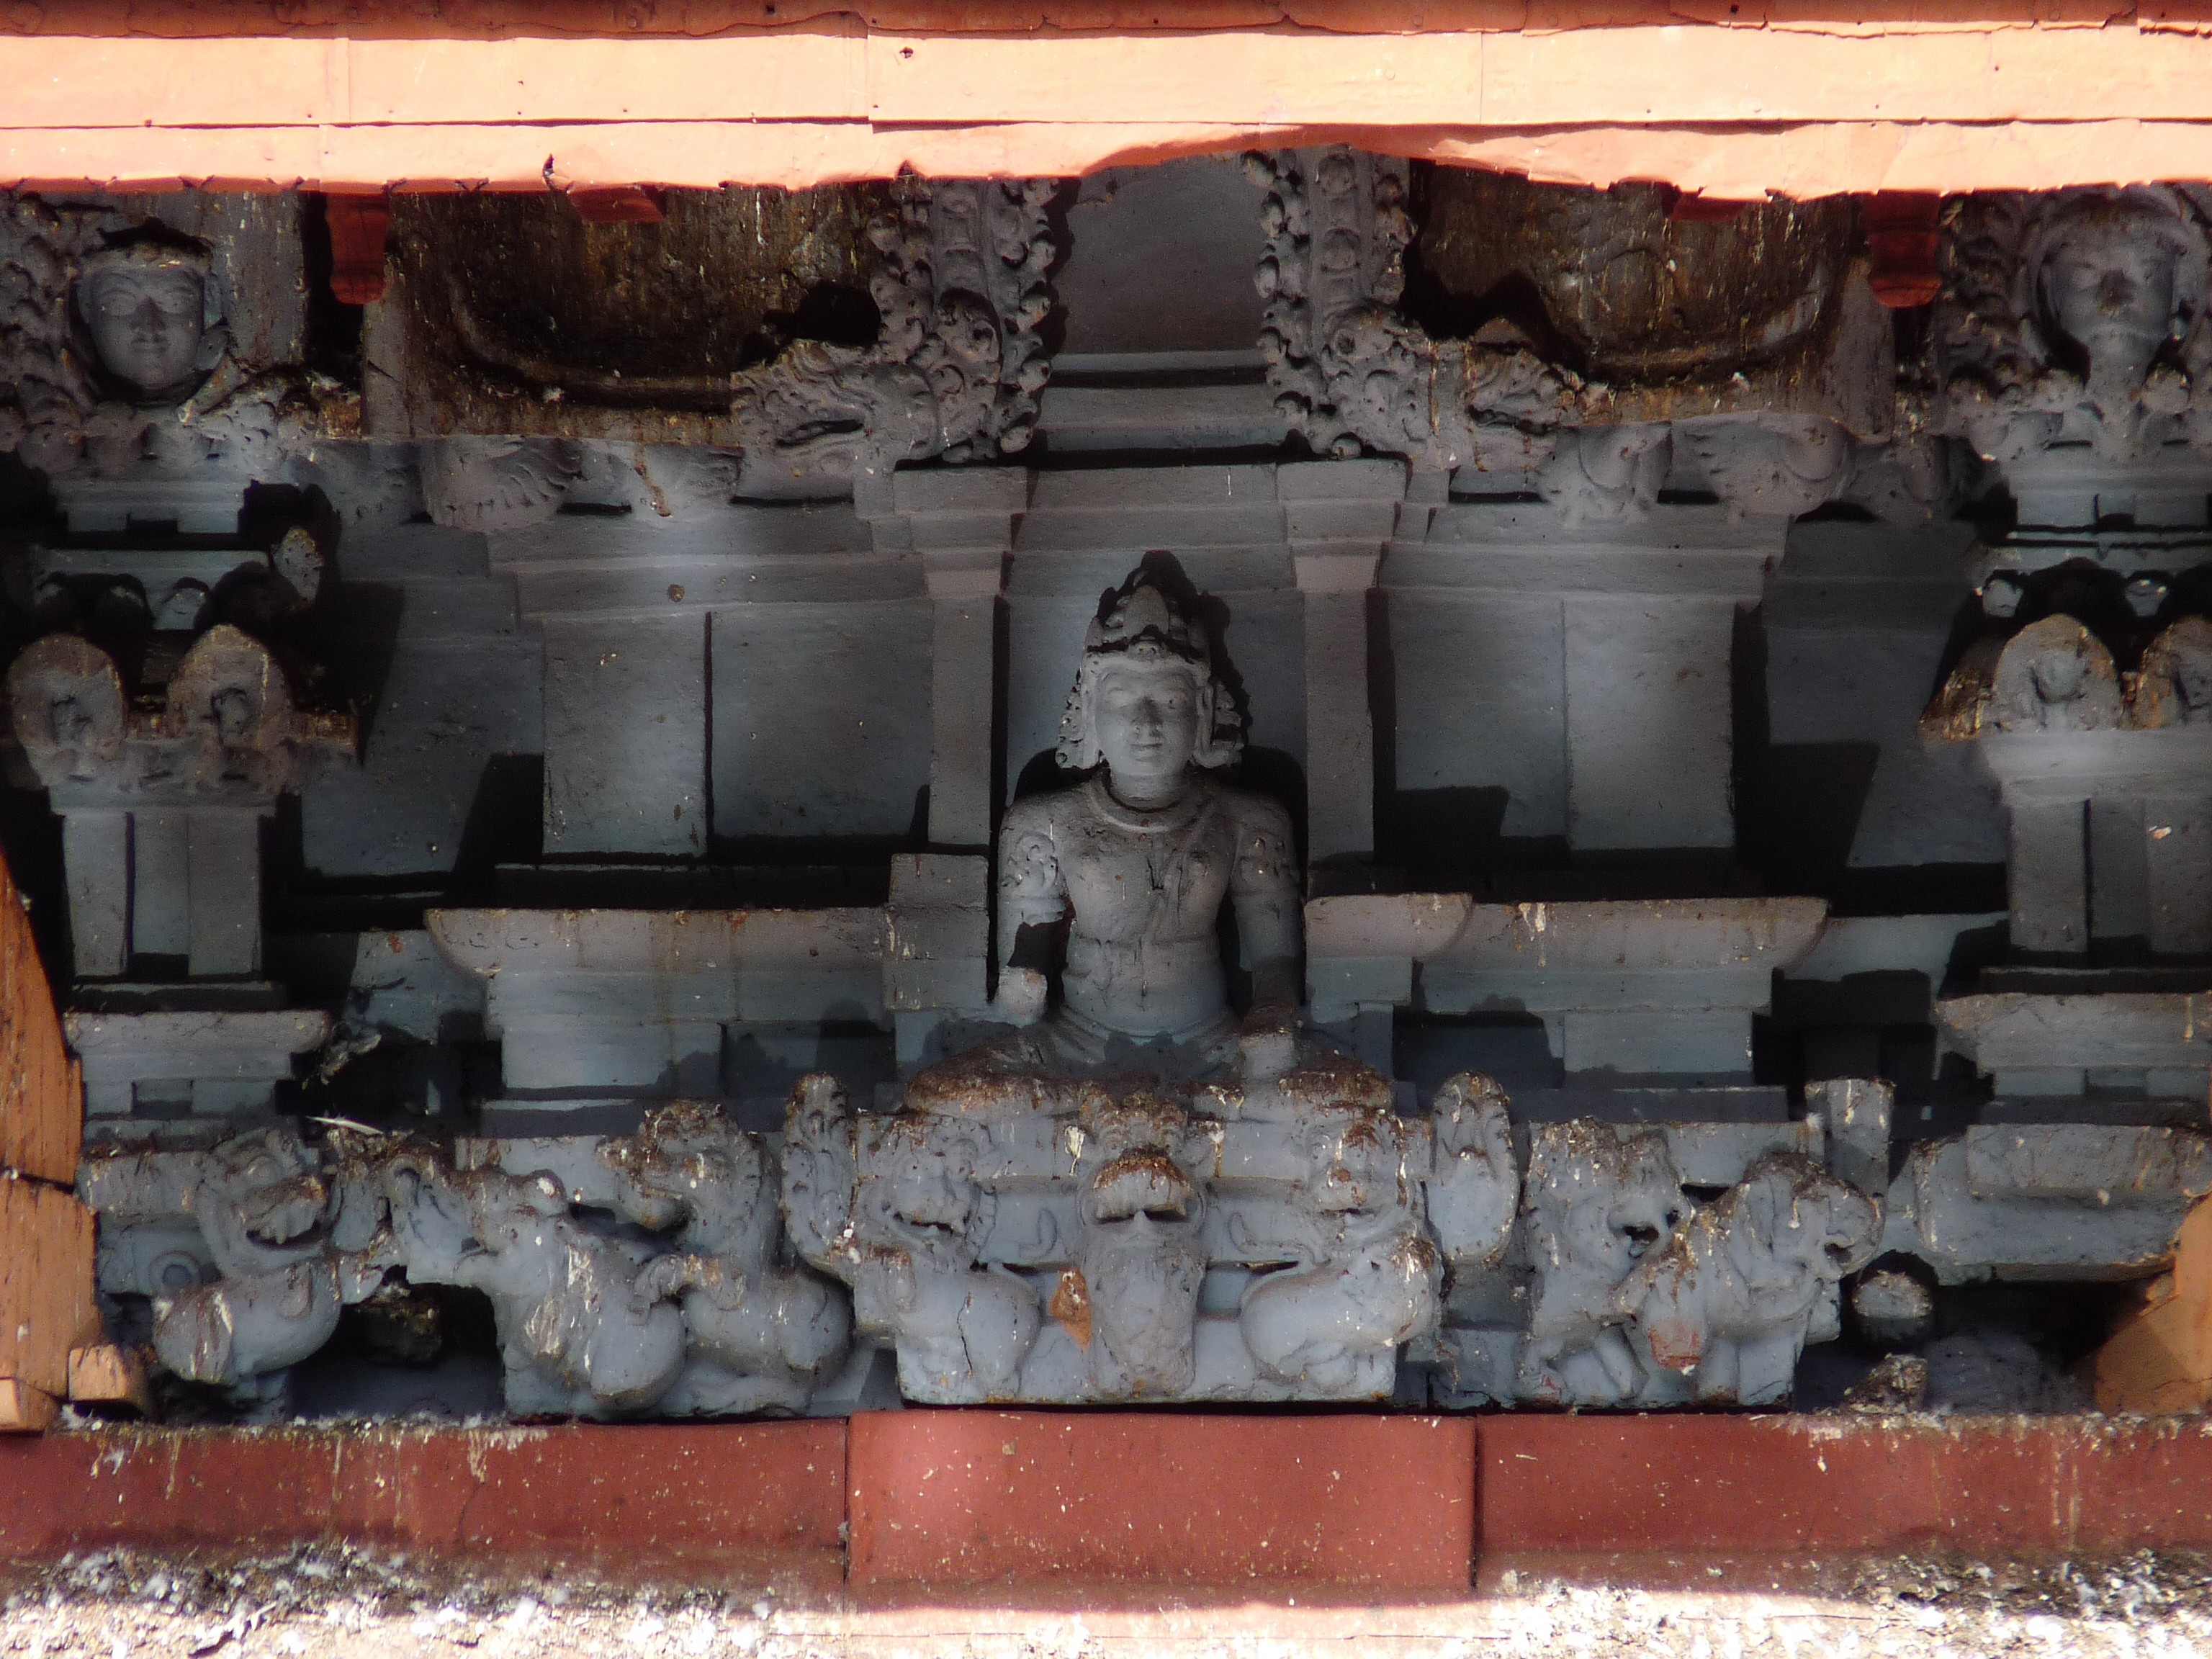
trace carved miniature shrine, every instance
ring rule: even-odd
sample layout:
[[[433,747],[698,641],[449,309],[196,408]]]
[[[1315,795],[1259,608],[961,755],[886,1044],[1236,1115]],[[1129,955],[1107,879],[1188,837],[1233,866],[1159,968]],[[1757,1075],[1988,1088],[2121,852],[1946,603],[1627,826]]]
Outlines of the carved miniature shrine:
[[[1942,1405],[1944,1344],[1989,1356],[2026,1403],[2141,1405],[2119,1352],[2212,1176],[2212,196],[2194,186],[1705,204],[1653,184],[1595,190],[1333,147],[1189,159],[1049,178],[582,193],[15,192],[0,217],[8,789],[0,833],[82,1076],[85,1139],[74,1191],[98,1223],[95,1350],[118,1380],[78,1400],[179,1423],[406,1417],[836,1417],[899,1404],[1360,1401],[1379,1409],[1832,1406],[1887,1387]]]

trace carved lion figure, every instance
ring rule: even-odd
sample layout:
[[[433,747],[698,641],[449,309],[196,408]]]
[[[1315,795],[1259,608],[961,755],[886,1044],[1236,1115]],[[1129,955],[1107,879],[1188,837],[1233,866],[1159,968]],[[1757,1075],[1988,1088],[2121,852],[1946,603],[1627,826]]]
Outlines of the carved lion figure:
[[[1307,1261],[1259,1278],[1243,1296],[1238,1323],[1246,1346],[1263,1375],[1346,1398],[1386,1396],[1394,1385],[1398,1345],[1434,1328],[1440,1316],[1443,1259],[1423,1224],[1419,1188],[1409,1170],[1411,1133],[1396,1115],[1378,1110],[1331,1111],[1310,1109],[1297,1132],[1308,1172],[1292,1200],[1309,1236]]]
[[[1626,1403],[1639,1395],[1646,1382],[1613,1304],[1613,1291],[1644,1260],[1666,1246],[1687,1207],[1663,1133],[1579,1121],[1534,1129],[1523,1201],[1528,1253],[1534,1273],[1534,1302],[1516,1386],[1522,1397],[1555,1403],[1601,1405]]]
[[[657,1231],[676,1227],[675,1251],[648,1262],[637,1279],[638,1297],[676,1299],[684,1315],[687,1357],[683,1374],[659,1403],[664,1414],[714,1414],[803,1408],[811,1390],[842,1363],[849,1346],[851,1316],[843,1297],[811,1273],[775,1265],[780,1231],[776,1163],[758,1136],[736,1129],[711,1105],[677,1101],[651,1112],[636,1134],[602,1143],[596,1156],[621,1178],[616,1208],[625,1218]]]
[[[787,1109],[784,1196],[793,1243],[806,1260],[852,1285],[854,1322],[860,1332],[896,1346],[902,1392],[926,1403],[975,1403],[1013,1396],[1042,1317],[1036,1294],[1026,1281],[1003,1268],[979,1266],[979,1249],[991,1218],[992,1194],[973,1177],[974,1164],[988,1142],[980,1125],[908,1113],[871,1123],[864,1133],[842,1085],[826,1074],[802,1078]]]

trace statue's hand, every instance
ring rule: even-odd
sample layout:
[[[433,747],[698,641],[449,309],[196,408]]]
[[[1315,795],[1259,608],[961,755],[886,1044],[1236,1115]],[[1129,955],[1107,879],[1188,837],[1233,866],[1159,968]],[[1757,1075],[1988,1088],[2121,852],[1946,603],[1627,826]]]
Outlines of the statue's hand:
[[[1002,970],[992,1006],[1000,1018],[1017,1025],[1027,1025],[1037,1022],[1047,1012],[1048,983],[1045,975],[1036,970],[1010,968]]]

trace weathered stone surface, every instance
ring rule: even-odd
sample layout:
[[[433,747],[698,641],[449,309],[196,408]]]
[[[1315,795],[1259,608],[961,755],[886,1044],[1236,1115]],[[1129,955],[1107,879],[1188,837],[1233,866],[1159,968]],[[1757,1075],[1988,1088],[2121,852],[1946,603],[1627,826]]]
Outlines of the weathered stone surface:
[[[1917,1255],[1948,1284],[1985,1279],[2121,1279],[2152,1276],[2170,1260],[2177,1232],[2193,1203],[2212,1188],[2212,1140],[2191,1131],[2059,1125],[1976,1127],[1962,1136],[1919,1144],[1888,1194],[1883,1249]]]

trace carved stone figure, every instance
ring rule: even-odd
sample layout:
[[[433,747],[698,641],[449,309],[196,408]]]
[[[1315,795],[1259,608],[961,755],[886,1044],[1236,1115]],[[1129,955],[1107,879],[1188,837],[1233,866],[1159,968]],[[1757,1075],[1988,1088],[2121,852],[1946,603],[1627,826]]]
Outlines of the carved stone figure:
[[[1208,1259],[1202,1235],[1208,1207],[1199,1166],[1200,1142],[1187,1112],[1173,1103],[1139,1092],[1121,1102],[1097,1102],[1079,1119],[1085,1147],[1075,1170],[1079,1232],[1073,1267],[1054,1291],[1081,1306],[1094,1388],[1103,1398],[1173,1399],[1188,1391],[1195,1378],[1197,1305]]]
[[[1281,1072],[1292,1060],[1300,962],[1300,901],[1289,819],[1277,803],[1216,782],[1206,774],[1236,759],[1242,744],[1238,714],[1215,674],[1204,631],[1141,571],[1110,598],[1087,633],[1084,659],[1061,719],[1060,763],[1094,774],[1083,783],[1015,803],[1002,823],[999,860],[999,1013],[1024,1030],[921,1074],[908,1088],[908,1105],[924,1110],[974,1110],[977,1090],[1024,1096],[1035,1092],[1023,1079],[1092,1078],[1137,1065],[1170,1078],[1210,1080],[1240,1067]],[[1224,902],[1232,904],[1252,972],[1255,1006],[1241,1024],[1230,1006],[1215,926]],[[1063,1006],[1048,1009],[1046,971],[1034,962],[1039,942],[1063,921],[1068,927]]]
[[[648,1261],[635,1281],[637,1297],[677,1300],[683,1312],[687,1355],[683,1374],[657,1403],[662,1415],[740,1413],[769,1409],[800,1410],[812,1390],[842,1363],[849,1343],[852,1317],[843,1297],[809,1272],[778,1266],[780,1179],[775,1158],[758,1136],[735,1129],[712,1107],[679,1101],[653,1110],[636,1134],[601,1143],[596,1156],[622,1178],[616,1208],[625,1218],[657,1232],[676,1228],[673,1252]]]
[[[2172,441],[2196,441],[2194,409],[2212,340],[2205,317],[2209,258],[2204,206],[2193,193],[2162,186],[2075,189],[2038,197],[1990,195],[1967,198],[1946,241],[1945,289],[1936,319],[1937,365],[1942,379],[1939,425],[1967,438],[1985,459],[2009,461],[2060,441],[2087,442],[2105,461],[2133,461]]]
[[[392,1159],[385,1176],[397,1251],[411,1282],[450,1284],[483,1291],[493,1304],[508,1409],[518,1415],[609,1418],[641,1414],[653,1408],[675,1384],[687,1360],[685,1319],[674,1304],[659,1297],[662,1286],[638,1282],[648,1252],[625,1241],[592,1232],[570,1214],[568,1194],[551,1175],[518,1176],[494,1168],[454,1171],[434,1156]]]
[[[1579,1121],[1533,1127],[1522,1202],[1528,1255],[1534,1273],[1534,1295],[1517,1388],[1523,1397],[1552,1403],[1602,1405],[1630,1402],[1643,1391],[1649,1376],[1631,1347],[1612,1298],[1638,1263],[1666,1247],[1689,1207],[1662,1133]]]
[[[0,208],[0,288],[6,291],[8,322],[0,325],[0,382],[9,389],[0,418],[0,442],[51,477],[172,481],[186,501],[211,489],[229,498],[231,516],[246,482],[271,476],[308,440],[358,430],[358,409],[349,393],[306,368],[300,206],[296,196],[257,198],[226,209],[218,198],[186,193],[154,216],[97,200],[52,204],[29,193],[9,196]],[[122,528],[125,518],[108,513],[97,527]]]
[[[169,815],[152,833],[198,837],[195,857],[228,872],[227,880],[195,883],[190,947],[193,974],[234,975],[258,969],[260,930],[258,822],[323,766],[353,757],[358,737],[351,715],[300,709],[285,672],[265,646],[227,623],[203,634],[175,666],[156,708],[131,704],[114,658],[82,638],[60,633],[33,641],[11,664],[6,681],[13,732],[65,825],[74,957],[80,975],[115,977],[125,970],[135,946],[129,905],[131,841],[140,812]],[[141,943],[140,950],[173,953],[178,943]]]
[[[345,1180],[289,1129],[276,1128],[237,1137],[205,1155],[185,1203],[197,1218],[216,1279],[179,1287],[166,1283],[143,1287],[155,1296],[153,1347],[163,1367],[184,1380],[223,1387],[252,1412],[280,1406],[289,1368],[321,1349],[336,1330],[342,1306],[363,1301],[382,1285],[388,1263],[382,1252],[382,1211],[360,1182]],[[104,1201],[126,1214],[144,1206],[118,1188],[111,1173]],[[143,1164],[126,1175],[158,1182],[162,1172]]]
[[[1936,740],[1968,740],[1984,732],[2079,732],[2117,729],[2129,722],[2120,681],[2109,649],[2074,617],[2059,612],[2022,628],[2008,640],[1989,635],[1971,644],[1921,717],[1923,735]]]
[[[1999,732],[2108,730],[2122,726],[2124,718],[2118,679],[2108,649],[2079,622],[2063,614],[2048,617],[2021,629],[2007,644],[1996,660],[1990,712],[1991,725]]]
[[[2135,681],[2130,712],[2131,724],[2144,730],[2212,724],[2212,623],[2198,616],[2182,617],[2160,633],[2144,650]]]
[[[1758,1162],[1738,1185],[1691,1215],[1661,1250],[1645,1253],[1612,1297],[1612,1310],[1631,1321],[1633,1352],[1654,1383],[1670,1372],[1686,1381],[1690,1396],[1699,1403],[1776,1404],[1788,1400],[1800,1355],[1808,1342],[1832,1340],[1838,1334],[1836,1285],[1872,1258],[1882,1233],[1880,1202],[1798,1154],[1775,1152]],[[1656,1403],[1665,1390],[1646,1384],[1644,1403]]]
[[[1395,1380],[1396,1349],[1413,1335],[1432,1330],[1439,1319],[1444,1255],[1425,1227],[1419,1188],[1410,1177],[1407,1127],[1391,1113],[1333,1111],[1322,1106],[1295,1127],[1308,1171],[1291,1198],[1291,1209],[1305,1229],[1298,1265],[1260,1277],[1244,1295],[1239,1311],[1240,1333],[1261,1371],[1283,1382],[1310,1383],[1329,1394],[1379,1393]]]
[[[76,313],[89,335],[100,370],[130,402],[149,406],[172,406],[191,394],[221,361],[229,341],[204,250],[143,240],[106,248],[85,259],[75,286]]]
[[[1018,1397],[1019,1372],[1042,1322],[1036,1292],[1024,1279],[980,1260],[981,1241],[989,1230],[994,1195],[972,1176],[986,1136],[973,1126],[945,1124],[910,1115],[862,1121],[853,1116],[844,1088],[830,1077],[817,1075],[804,1079],[792,1097],[787,1116],[784,1201],[793,1242],[802,1255],[852,1285],[857,1328],[896,1346],[901,1389],[910,1398],[938,1403],[972,1403]]]

